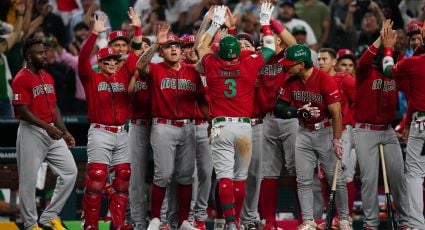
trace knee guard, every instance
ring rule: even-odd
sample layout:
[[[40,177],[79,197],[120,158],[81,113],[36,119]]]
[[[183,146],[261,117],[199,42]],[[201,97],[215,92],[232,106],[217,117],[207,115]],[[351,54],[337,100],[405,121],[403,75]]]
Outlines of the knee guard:
[[[108,167],[106,164],[94,163],[89,163],[87,166],[87,171],[85,185],[86,189],[86,193],[101,193],[101,192],[104,188],[108,174]]]
[[[131,173],[130,164],[128,163],[123,163],[114,166],[115,176],[112,186],[115,191],[115,192],[124,193],[128,194],[129,182]]]

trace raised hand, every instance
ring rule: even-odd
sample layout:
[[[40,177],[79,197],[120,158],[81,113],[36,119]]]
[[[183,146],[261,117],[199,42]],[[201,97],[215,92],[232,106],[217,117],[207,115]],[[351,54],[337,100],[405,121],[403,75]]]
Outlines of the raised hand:
[[[170,29],[170,25],[168,24],[159,24],[158,27],[157,34],[157,38],[156,43],[161,44],[162,44],[166,43],[168,39],[167,38]]]
[[[138,15],[133,7],[129,7],[128,14],[129,17],[132,22],[131,25],[135,26],[136,27],[141,27],[142,23],[140,16]]]
[[[224,23],[227,28],[231,29],[236,28],[236,25],[238,20],[238,16],[237,14],[233,15],[230,10],[231,9],[227,8],[226,13],[226,19]]]
[[[213,10],[212,20],[212,24],[213,24],[219,27],[223,25],[226,20],[226,14],[227,8],[225,5],[221,5],[219,6],[215,6]]]
[[[389,19],[387,19],[383,24],[381,31],[381,37],[384,47],[393,47],[396,41],[397,37],[395,31],[392,29],[393,23],[394,22]]]
[[[20,1],[20,2],[15,5],[16,12],[21,15],[23,15],[25,12],[26,6],[26,2],[23,0]]]
[[[271,17],[274,7],[272,3],[267,1],[261,4],[260,19],[260,24],[263,25],[270,25],[270,21]]]
[[[93,17],[94,19],[93,32],[98,34],[99,33],[106,31],[109,28],[104,24],[106,24],[107,16],[104,14],[102,14],[99,16],[95,14]]]

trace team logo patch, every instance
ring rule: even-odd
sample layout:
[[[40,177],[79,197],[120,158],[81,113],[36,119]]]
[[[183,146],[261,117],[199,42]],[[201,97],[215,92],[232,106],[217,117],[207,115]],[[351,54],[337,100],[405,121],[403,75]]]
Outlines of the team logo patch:
[[[13,94],[13,100],[21,100],[22,99],[22,95],[20,94]]]

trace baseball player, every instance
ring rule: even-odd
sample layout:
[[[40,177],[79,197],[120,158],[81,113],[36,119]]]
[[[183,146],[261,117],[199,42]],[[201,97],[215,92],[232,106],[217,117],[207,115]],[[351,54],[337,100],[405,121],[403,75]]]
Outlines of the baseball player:
[[[147,198],[145,181],[148,157],[149,152],[151,148],[150,143],[151,120],[150,107],[151,98],[150,93],[150,82],[142,79],[137,71],[130,80],[128,93],[130,94],[131,102],[130,100],[131,116],[128,135],[129,137],[129,149],[131,165],[131,172],[129,190],[129,201],[131,212],[131,221],[135,230],[143,230],[147,228]],[[150,41],[143,37],[142,48],[142,52],[146,51],[150,45]]]
[[[385,48],[384,54],[383,65],[384,74],[388,77],[393,77],[396,79],[407,79],[409,87],[409,96],[408,117],[411,117],[410,130],[407,145],[407,151],[405,165],[405,172],[408,201],[408,211],[409,215],[408,220],[408,226],[412,229],[425,229],[425,224],[423,212],[423,202],[422,185],[425,173],[424,141],[425,137],[424,133],[425,113],[425,96],[423,88],[425,78],[422,66],[425,61],[425,55],[414,56],[410,58],[406,58],[394,65],[394,61],[392,53],[392,48],[395,44],[396,38],[393,33],[391,27],[385,27],[382,36],[382,42]],[[397,165],[398,168],[399,161]]]
[[[193,203],[191,209],[194,219],[193,227],[202,230],[206,230],[205,221],[208,217],[207,213],[208,203],[211,187],[211,179],[213,167],[211,155],[211,148],[208,136],[208,124],[206,119],[199,109],[196,114],[195,122],[196,144],[196,153],[195,178],[193,186],[193,193],[192,197]],[[194,47],[196,38],[194,35],[190,35],[183,38],[183,52],[185,57],[184,61],[185,63],[195,65],[199,60],[198,56]],[[204,87],[206,87],[205,77],[201,76]]]
[[[100,73],[93,71],[90,64],[90,54],[94,47],[98,34],[106,30],[105,24],[106,16],[103,15],[99,17],[94,16],[94,23],[92,32],[82,47],[79,57],[78,72],[87,96],[88,112],[88,118],[90,125],[87,148],[88,157],[87,172],[83,199],[84,229],[98,229],[99,214],[101,197],[101,193],[104,188],[108,175],[108,166],[113,167],[115,177],[112,183],[112,192],[109,207],[112,219],[112,224],[116,229],[125,227],[125,215],[128,198],[128,190],[130,175],[130,161],[128,153],[128,136],[124,129],[124,125],[129,115],[128,84],[136,69],[137,56],[134,52],[130,52],[123,66],[118,68],[120,56],[112,47],[106,47],[99,50],[97,56]],[[129,10],[129,15],[135,27],[140,27],[140,20],[133,10]],[[134,34],[133,43],[142,44],[142,36]]]
[[[349,49],[341,49],[337,51],[336,58],[337,61],[335,67],[336,72],[343,72],[354,76],[355,73],[356,57],[353,52]]]
[[[337,83],[325,72],[313,67],[311,59],[310,50],[307,46],[297,44],[288,47],[285,51],[285,58],[280,62],[291,76],[287,79],[276,103],[276,116],[285,119],[298,117],[300,127],[296,136],[295,149],[295,159],[298,188],[298,195],[302,213],[303,223],[298,226],[299,230],[316,229],[316,224],[313,217],[313,195],[312,188],[314,169],[318,160],[323,165],[328,181],[332,181],[334,170],[340,171],[340,169],[335,169],[335,165],[337,158],[341,158],[343,152],[341,136],[342,130],[342,119],[340,102],[341,98]],[[338,176],[336,192],[336,206],[340,216],[339,229],[351,229],[349,222],[346,188],[342,178]]]
[[[40,230],[44,228],[65,229],[59,218],[60,213],[73,188],[77,175],[77,170],[75,162],[69,149],[75,146],[75,140],[65,127],[58,107],[56,103],[56,96],[53,77],[43,70],[47,65],[46,46],[38,39],[30,39],[24,44],[23,52],[27,65],[18,72],[12,83],[12,87],[14,95],[12,102],[15,110],[16,118],[20,120],[16,142],[17,164],[19,176],[20,209],[25,229]],[[47,161],[48,165],[57,176],[56,186],[50,203],[38,218],[35,199],[35,191],[37,179],[37,173],[43,161]],[[40,227],[36,224],[38,219]]]
[[[137,65],[139,72],[145,77],[151,81],[151,91],[152,95],[151,108],[152,118],[151,143],[154,155],[154,178],[151,196],[151,213],[152,219],[147,229],[160,229],[160,211],[168,186],[173,178],[177,183],[178,223],[181,229],[194,229],[187,220],[190,209],[195,158],[195,133],[193,121],[196,111],[198,101],[200,106],[208,107],[204,97],[203,86],[199,75],[193,66],[181,62],[182,55],[181,42],[179,38],[172,34],[167,35],[171,25],[166,24],[159,26],[156,41],[141,57]],[[149,63],[153,55],[159,49],[164,61],[157,64]]]
[[[256,78],[259,70],[271,57],[274,53],[274,40],[270,27],[270,19],[273,8],[272,3],[262,3],[260,15],[263,32],[263,47],[258,54],[252,54],[245,57],[240,57],[240,45],[235,36],[227,35],[220,39],[217,54],[210,53],[209,45],[217,31],[225,22],[227,6],[218,6],[214,8],[211,25],[202,38],[198,50],[201,60],[197,66],[198,70],[205,73],[208,89],[208,94],[211,100],[209,114],[212,126],[211,137],[212,158],[218,181],[219,199],[226,222],[226,229],[238,229],[240,213],[245,196],[245,181],[247,177],[251,155],[252,143],[252,130],[250,118],[253,114],[254,90]]]
[[[276,20],[272,18],[271,25],[275,33],[275,45],[276,53],[264,67],[259,72],[259,79],[261,86],[261,92],[263,99],[264,108],[263,109],[266,114],[264,121],[264,127],[262,167],[261,171],[262,179],[260,193],[259,212],[260,218],[266,220],[266,225],[263,229],[277,229],[275,218],[276,214],[279,185],[279,179],[284,160],[286,162],[285,166],[290,176],[291,187],[296,195],[297,191],[296,186],[295,153],[295,142],[296,132],[298,128],[298,122],[296,118],[286,120],[275,117],[274,110],[276,101],[283,82],[288,77],[287,73],[283,71],[283,67],[278,61],[284,57],[284,47],[296,44],[295,38]]]
[[[336,54],[334,50],[330,48],[321,48],[318,57],[319,68],[329,74],[329,76],[334,77],[341,92],[341,102],[343,131],[342,132],[342,141],[343,145],[342,164],[343,171],[342,175],[346,183],[347,189],[349,214],[350,216],[350,223],[352,226],[352,212],[355,195],[355,185],[353,180],[354,178],[356,162],[356,155],[352,156],[353,136],[352,132],[353,116],[352,110],[353,111],[355,95],[355,78],[352,76],[343,72],[336,72],[335,69],[337,61],[336,58]],[[329,193],[330,191],[329,184],[324,173],[323,167],[320,167],[321,172],[319,178],[321,182],[322,194],[325,204],[329,204]],[[336,215],[332,222],[333,228],[338,228],[337,221],[338,223]],[[318,225],[318,229],[325,229],[326,222]]]
[[[381,143],[384,147],[385,159],[389,182],[394,199],[395,207],[399,216],[399,226],[403,226],[407,225],[407,214],[409,204],[406,196],[407,192],[404,175],[403,176],[404,165],[400,163],[403,159],[399,142],[391,125],[395,115],[397,93],[395,80],[384,77],[381,61],[384,55],[379,49],[381,45],[381,35],[362,55],[359,60],[356,81],[355,116],[354,139],[356,146],[357,157],[361,173],[361,180],[362,204],[366,229],[378,229],[379,223],[379,209],[377,196],[378,190],[379,162],[379,156],[378,147]],[[391,23],[387,20],[384,24],[382,30],[391,30]],[[384,51],[386,54],[391,47],[388,47]]]

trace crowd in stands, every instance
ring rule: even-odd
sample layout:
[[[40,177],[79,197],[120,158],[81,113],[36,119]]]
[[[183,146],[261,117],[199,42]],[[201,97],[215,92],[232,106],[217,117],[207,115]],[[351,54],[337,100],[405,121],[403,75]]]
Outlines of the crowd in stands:
[[[0,5],[0,117],[14,117],[10,102],[12,96],[10,85],[14,75],[25,64],[22,54],[22,45],[24,40],[30,38],[41,38],[49,45],[48,53],[49,63],[47,70],[55,79],[59,107],[65,115],[74,114],[86,114],[86,107],[84,91],[76,72],[79,49],[90,33],[93,22],[92,14],[107,14],[110,30],[100,36],[96,44],[98,48],[106,47],[108,32],[117,29],[124,30],[129,38],[133,35],[131,23],[127,18],[127,8],[132,5],[142,18],[143,34],[154,42],[157,25],[166,22],[172,25],[172,31],[179,36],[196,33],[203,17],[211,5],[227,4],[235,16],[232,20],[236,20],[238,32],[244,32],[252,35],[256,44],[260,42],[258,31],[260,25],[257,19],[261,0],[124,0],[120,1],[78,0],[63,1],[51,0],[1,0]],[[409,41],[406,35],[409,23],[413,21],[425,21],[425,0],[274,0],[275,9],[273,16],[284,24],[289,31],[296,37],[297,43],[306,44],[311,48],[313,59],[320,48],[329,47],[338,50],[344,48],[352,50],[356,55],[360,55],[364,49],[378,37],[381,26],[385,19],[391,19],[398,34],[397,50],[402,55],[411,56],[412,52],[409,47]],[[26,4],[27,8],[22,23],[17,18],[19,4]],[[96,59],[93,54],[91,62],[95,65]],[[157,56],[153,60],[159,61],[161,57]]]

